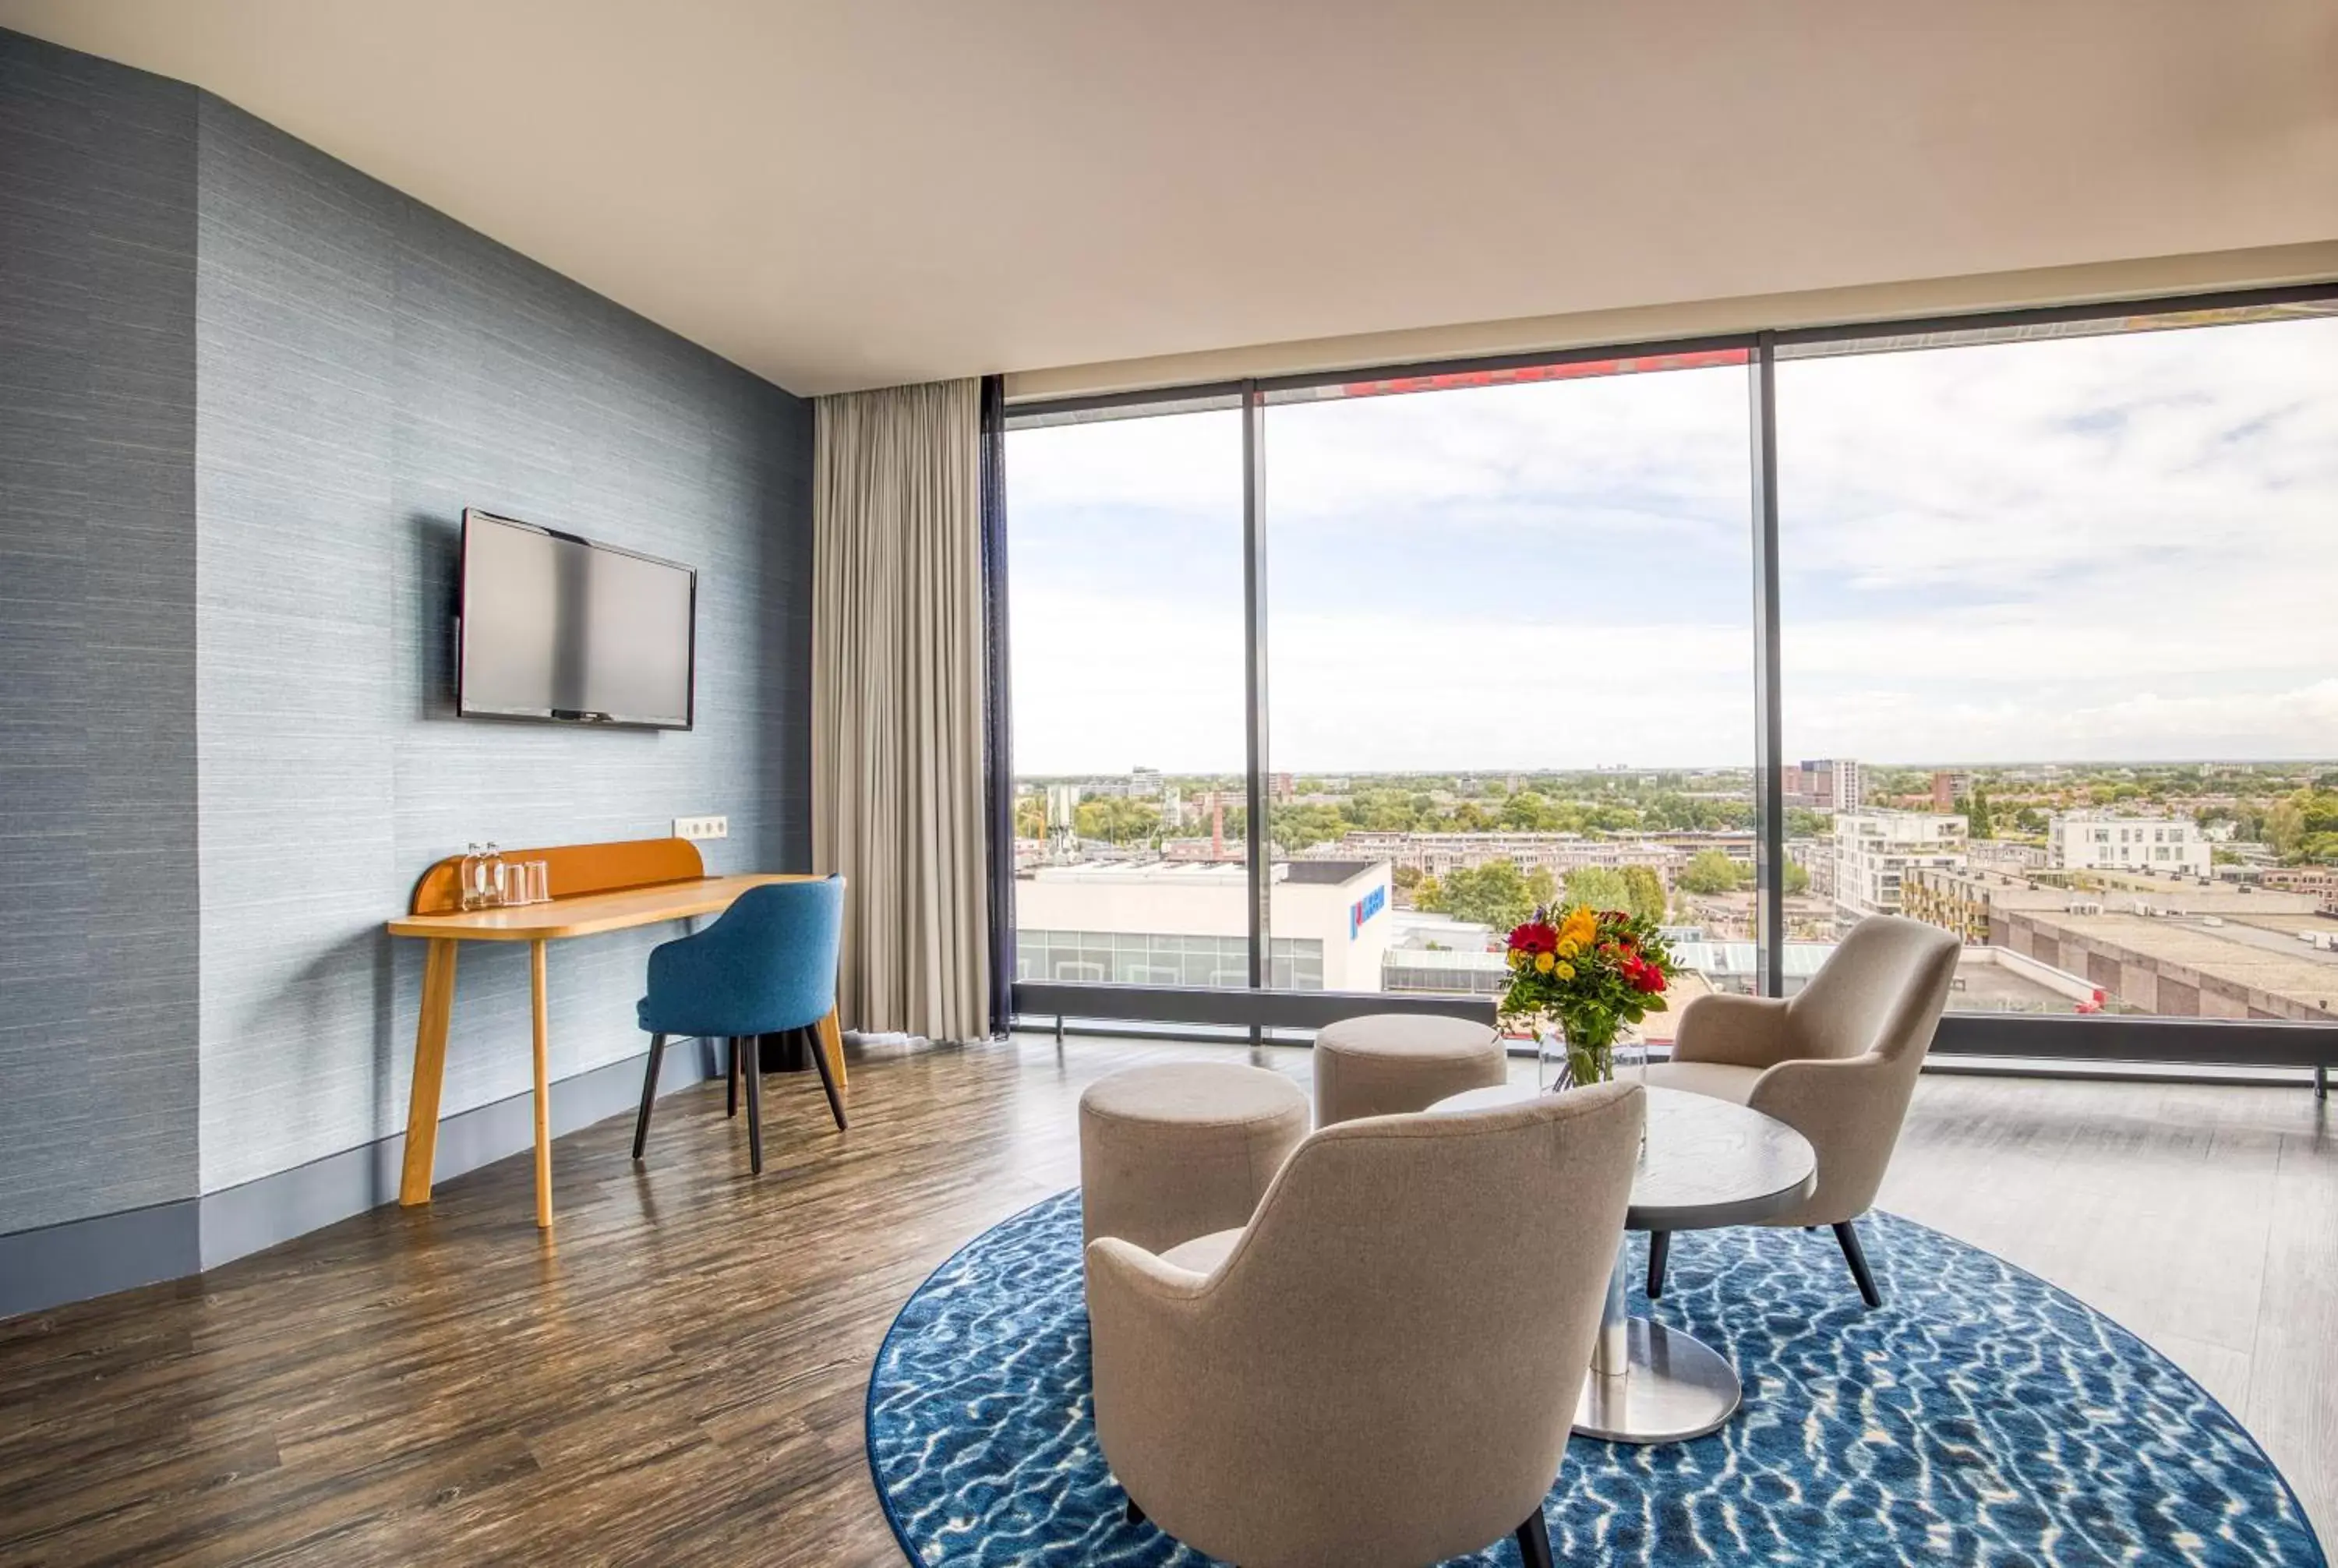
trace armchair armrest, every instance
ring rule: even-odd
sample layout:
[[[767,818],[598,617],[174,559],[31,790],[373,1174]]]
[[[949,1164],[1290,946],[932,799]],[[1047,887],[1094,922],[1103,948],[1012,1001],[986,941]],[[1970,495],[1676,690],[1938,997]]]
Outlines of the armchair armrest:
[[[1754,1083],[1746,1104],[1793,1127],[1809,1140],[1818,1156],[1818,1187],[1796,1223],[1832,1223],[1851,1219],[1871,1207],[1893,1152],[1913,1086],[1914,1072],[1906,1064],[1871,1054],[1849,1058],[1793,1060],[1770,1068]]]
[[[1215,1278],[1183,1269],[1122,1239],[1105,1236],[1088,1243],[1086,1255],[1095,1413],[1098,1439],[1124,1487],[1156,1518],[1213,1470],[1215,1461],[1194,1445],[1194,1431],[1217,1428],[1243,1405],[1238,1375],[1231,1369],[1242,1358],[1215,1354],[1218,1317],[1204,1305]]]
[[[1699,1062],[1765,1069],[1793,1058],[1795,1053],[1787,1016],[1788,1003],[1778,999],[1714,994],[1697,998],[1682,1011],[1674,1044],[1673,1061]]]

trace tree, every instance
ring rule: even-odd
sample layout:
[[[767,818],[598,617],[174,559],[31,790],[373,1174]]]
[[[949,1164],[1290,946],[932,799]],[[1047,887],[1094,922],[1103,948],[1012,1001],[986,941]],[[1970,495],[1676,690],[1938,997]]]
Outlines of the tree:
[[[1977,781],[1972,789],[1970,800],[1963,808],[1968,818],[1970,837],[1979,839],[1989,839],[1994,838],[1994,825],[1991,808],[1984,789]]]
[[[1449,874],[1437,887],[1435,904],[1422,902],[1436,879],[1426,879],[1415,895],[1415,906],[1440,911],[1460,920],[1482,924],[1502,934],[1528,918],[1536,904],[1517,866],[1503,859],[1475,868],[1458,869]]]
[[[1675,877],[1675,886],[1685,891],[1695,894],[1714,895],[1735,891],[1745,880],[1744,868],[1722,850],[1708,848],[1698,852]]]
[[[1523,884],[1526,895],[1534,906],[1547,908],[1557,902],[1558,889],[1550,871],[1546,867],[1537,866],[1524,873]]]
[[[2264,840],[2279,857],[2285,860],[2296,855],[2301,849],[2305,834],[2304,812],[2301,798],[2294,795],[2275,804],[2266,815],[2264,829]]]
[[[1661,877],[1653,867],[1635,864],[1621,868],[1626,891],[1624,906],[1636,916],[1652,922],[1661,922],[1666,914],[1667,899]]]
[[[1075,814],[1075,830],[1080,838],[1125,844],[1152,839],[1159,832],[1161,817],[1157,804],[1147,800],[1114,797],[1079,802]]]
[[[1628,902],[1629,891],[1621,870],[1610,867],[1588,867],[1570,870],[1566,877],[1566,898],[1568,905],[1585,905],[1596,909],[1616,909],[1625,907]]]
[[[1317,844],[1334,841],[1343,838],[1351,825],[1336,807],[1318,804],[1280,805],[1271,808],[1270,822],[1274,841],[1294,854]]]
[[[1801,863],[1791,860],[1785,863],[1783,869],[1783,891],[1789,896],[1798,896],[1807,892],[1810,883],[1810,875],[1805,866]]]
[[[1785,810],[1786,836],[1790,838],[1818,838],[1832,836],[1831,819],[1823,813],[1803,808],[1790,808]]]
[[[1395,866],[1391,871],[1391,880],[1394,887],[1400,890],[1411,891],[1417,889],[1423,882],[1423,874],[1418,867],[1410,866]]]

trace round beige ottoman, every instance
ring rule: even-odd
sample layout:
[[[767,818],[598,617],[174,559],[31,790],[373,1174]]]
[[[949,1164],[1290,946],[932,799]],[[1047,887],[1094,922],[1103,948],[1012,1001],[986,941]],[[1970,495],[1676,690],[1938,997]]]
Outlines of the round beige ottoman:
[[[1308,1101],[1297,1083],[1275,1072],[1234,1063],[1184,1062],[1129,1067],[1090,1084],[1079,1102],[1084,1241],[1116,1236],[1156,1253],[1208,1233],[1245,1225],[1283,1160],[1308,1132]]]
[[[1383,1014],[1354,1017],[1324,1026],[1318,1034],[1312,1054],[1316,1121],[1318,1127],[1362,1117],[1420,1112],[1449,1094],[1506,1082],[1508,1062],[1498,1033],[1489,1025],[1442,1015]]]

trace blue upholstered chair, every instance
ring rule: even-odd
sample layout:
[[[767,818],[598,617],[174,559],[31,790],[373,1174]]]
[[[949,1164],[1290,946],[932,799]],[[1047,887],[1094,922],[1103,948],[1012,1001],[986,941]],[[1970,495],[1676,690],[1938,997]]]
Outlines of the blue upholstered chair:
[[[842,916],[843,879],[833,875],[821,880],[762,885],[743,893],[708,929],[654,947],[648,962],[648,995],[638,1004],[639,1025],[653,1036],[634,1145],[634,1159],[643,1156],[662,1060],[669,1035],[728,1039],[732,1114],[735,1114],[742,1054],[744,1057],[752,1169],[761,1171],[760,1036],[799,1034],[819,1071],[837,1127],[846,1127],[846,1118],[817,1027],[833,1008]]]

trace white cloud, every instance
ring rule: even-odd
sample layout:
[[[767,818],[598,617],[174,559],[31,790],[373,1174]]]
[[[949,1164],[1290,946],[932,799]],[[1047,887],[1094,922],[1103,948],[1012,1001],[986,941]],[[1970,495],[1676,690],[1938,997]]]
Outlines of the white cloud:
[[[1794,361],[1779,369],[1788,752],[1903,760],[2338,755],[2338,320],[2323,320]],[[1746,376],[1722,369],[1275,407],[1266,425],[1275,765],[1346,769],[1747,760],[1752,748]],[[1236,768],[1241,764],[1240,417],[1232,411],[1018,432],[1009,448],[1011,506],[1045,524],[1049,569],[1017,577],[1014,633],[1019,769]]]

